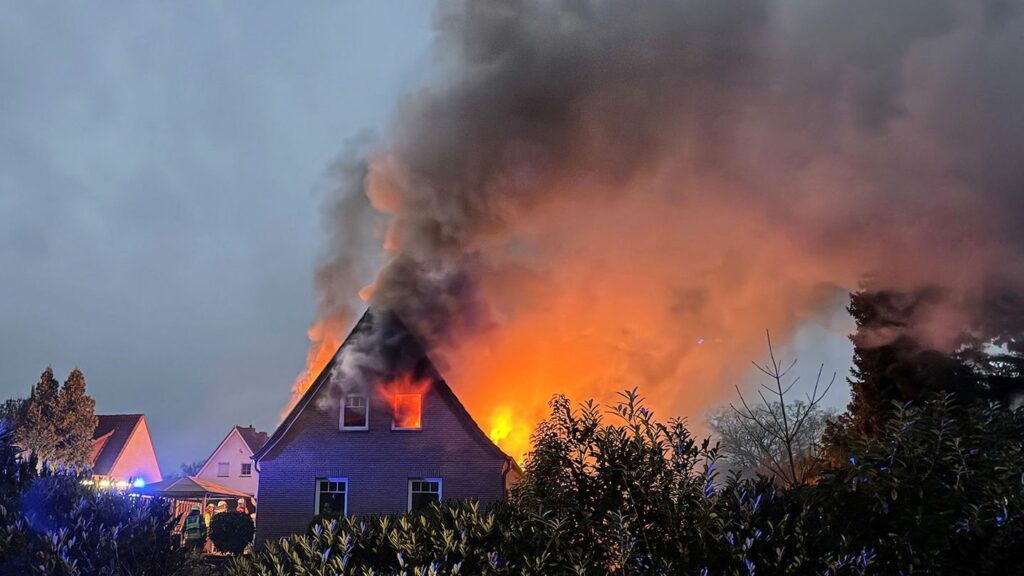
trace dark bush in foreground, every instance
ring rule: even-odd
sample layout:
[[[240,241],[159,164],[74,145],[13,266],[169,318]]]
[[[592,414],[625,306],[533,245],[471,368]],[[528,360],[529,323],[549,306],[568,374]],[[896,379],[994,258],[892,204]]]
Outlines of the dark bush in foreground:
[[[869,438],[850,432],[837,434],[832,452],[844,458],[814,482],[782,490],[768,478],[718,480],[715,470],[716,450],[706,442],[695,442],[681,421],[658,423],[631,392],[612,410],[613,424],[591,403],[574,410],[563,397],[552,401],[552,416],[535,432],[535,449],[527,461],[527,478],[516,490],[509,504],[483,511],[468,503],[452,503],[423,515],[335,520],[315,526],[311,534],[280,540],[253,557],[239,559],[228,569],[230,575],[565,574],[591,575],[690,574],[943,574],[1024,573],[1023,490],[1023,414],[995,406],[958,407],[947,397],[897,409],[880,438]]]
[[[0,575],[109,576],[183,575],[196,573],[198,564],[180,547],[178,537],[172,534],[173,519],[166,502],[132,497],[112,492],[99,492],[82,484],[83,477],[73,473],[47,472],[38,473],[35,461],[23,461],[11,445],[9,432],[0,432]]]
[[[957,406],[950,397],[941,397],[916,408],[908,405],[896,409],[877,439],[854,433],[836,438],[837,449],[848,456],[844,464],[825,473],[812,492],[818,504],[828,515],[834,539],[842,538],[872,551],[880,573],[921,572],[956,574],[1024,574],[1024,451],[1024,413],[989,404],[965,408]]]
[[[210,529],[210,538],[217,549],[235,555],[240,555],[252,541],[254,533],[254,525],[249,515],[241,512],[223,512],[212,517]]]
[[[370,574],[419,574],[433,564],[446,567],[444,573],[450,573],[458,565],[460,574],[493,574],[491,567],[502,562],[495,552],[502,546],[501,539],[505,523],[499,522],[493,511],[481,512],[476,505],[466,502],[453,502],[443,508],[435,506],[424,515],[383,516],[358,519],[352,517],[325,521],[305,536],[295,536],[267,546],[257,557],[241,557],[230,566],[228,574],[235,576],[258,574],[294,574],[299,575]]]

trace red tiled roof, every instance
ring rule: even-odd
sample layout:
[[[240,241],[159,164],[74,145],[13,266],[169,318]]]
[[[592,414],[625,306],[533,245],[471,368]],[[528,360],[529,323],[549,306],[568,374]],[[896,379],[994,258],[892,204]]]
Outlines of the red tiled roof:
[[[249,448],[251,453],[255,454],[265,445],[269,438],[267,432],[257,432],[254,427],[250,426],[246,427],[239,426],[235,426],[240,435]]]
[[[93,436],[92,467],[93,473],[100,476],[109,474],[118,457],[126,445],[132,433],[144,416],[140,414],[124,414],[122,415],[97,415],[98,423]]]
[[[94,463],[106,445],[107,442],[113,434],[113,429],[105,434],[97,438],[94,438],[89,462]]]

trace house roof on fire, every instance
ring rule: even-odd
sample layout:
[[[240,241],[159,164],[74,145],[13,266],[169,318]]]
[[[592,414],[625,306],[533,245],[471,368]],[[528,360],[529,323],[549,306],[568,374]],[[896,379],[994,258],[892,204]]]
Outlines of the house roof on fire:
[[[299,415],[328,380],[342,350],[351,345],[360,336],[371,333],[375,328],[385,324],[389,329],[384,348],[395,346],[398,341],[415,348],[416,353],[429,360],[422,346],[412,333],[394,312],[378,309],[368,308],[329,361],[260,450],[252,455],[252,459],[258,461],[274,447],[288,431]],[[515,460],[503,452],[481,429],[445,381],[434,367],[436,376],[434,390],[448,405],[473,437],[485,447],[511,462],[513,467],[519,469]]]
[[[93,473],[102,476],[108,474],[113,468],[136,428],[144,418],[144,414],[119,414],[117,415],[97,415],[98,423],[93,436],[93,446],[91,458]]]

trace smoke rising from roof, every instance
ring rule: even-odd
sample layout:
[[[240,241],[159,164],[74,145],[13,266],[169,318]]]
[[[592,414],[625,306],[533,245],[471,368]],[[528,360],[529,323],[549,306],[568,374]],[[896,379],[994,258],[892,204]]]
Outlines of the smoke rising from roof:
[[[402,102],[390,133],[342,172],[328,215],[330,242],[317,277],[323,319],[345,317],[360,286],[369,303],[396,310],[430,348],[449,380],[474,412],[511,405],[528,420],[540,413],[549,394],[559,391],[594,397],[637,384],[659,406],[689,412],[721,398],[762,349],[765,327],[783,339],[866,280],[879,289],[941,288],[945,300],[907,328],[926,346],[942,349],[963,326],[991,326],[1007,297],[1024,293],[1024,164],[1018,159],[1024,138],[1024,13],[1008,1],[874,0],[815,2],[800,0],[505,1],[443,2],[436,16],[438,66],[431,82]]]

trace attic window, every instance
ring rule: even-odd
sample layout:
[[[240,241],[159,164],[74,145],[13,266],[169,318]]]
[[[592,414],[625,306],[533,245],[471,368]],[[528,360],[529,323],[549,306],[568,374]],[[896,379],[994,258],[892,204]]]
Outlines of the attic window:
[[[394,395],[393,400],[393,414],[394,418],[392,426],[392,430],[417,430],[421,429],[422,422],[421,418],[422,402],[422,394],[399,393]]]
[[[368,429],[368,404],[366,396],[358,395],[348,395],[343,398],[343,406],[341,412],[341,430],[364,430]]]

